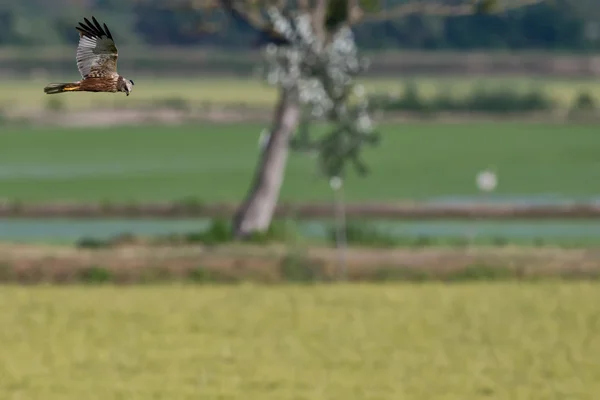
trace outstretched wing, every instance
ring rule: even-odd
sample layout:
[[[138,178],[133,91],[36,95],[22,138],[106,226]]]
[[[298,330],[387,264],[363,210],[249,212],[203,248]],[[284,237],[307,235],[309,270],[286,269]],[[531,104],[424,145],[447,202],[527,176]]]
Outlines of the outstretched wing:
[[[117,75],[117,63],[118,53],[110,31],[106,25],[101,26],[93,16],[91,22],[84,17],[85,24],[80,22],[78,27],[76,27],[80,34],[80,38],[77,50],[77,65],[80,73],[84,79],[90,77],[103,78]]]

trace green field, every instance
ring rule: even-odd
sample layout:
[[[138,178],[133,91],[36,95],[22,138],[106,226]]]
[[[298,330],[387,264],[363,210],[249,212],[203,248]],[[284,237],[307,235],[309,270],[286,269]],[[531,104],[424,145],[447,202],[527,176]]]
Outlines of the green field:
[[[126,76],[136,82],[133,94],[127,98],[123,95],[83,93],[69,94],[51,97],[43,93],[43,87],[50,82],[65,82],[79,79],[74,65],[73,74],[65,77],[44,76],[26,80],[0,80],[0,107],[23,109],[38,109],[47,107],[49,99],[60,99],[67,108],[83,108],[132,105],[145,102],[175,98],[199,105],[203,103],[222,104],[241,103],[253,105],[270,105],[275,101],[276,90],[265,84],[257,77],[242,78],[160,79],[144,76]],[[369,78],[360,81],[372,92],[396,93],[401,94],[405,84],[410,81],[417,84],[425,96],[432,96],[444,88],[457,97],[464,96],[477,85],[482,83],[494,87],[507,87],[528,90],[534,88],[544,88],[560,105],[569,106],[580,91],[585,90],[600,99],[600,82],[586,79],[559,79],[520,77],[489,77],[475,78],[450,76],[437,78],[431,77],[399,78]]]
[[[91,201],[139,201],[174,200],[192,197],[205,201],[240,201],[248,188],[258,156],[258,137],[263,126],[258,124],[224,125],[200,124],[191,126],[64,129],[4,128],[0,136],[0,198],[27,201],[62,200]],[[492,166],[499,174],[498,196],[562,196],[574,198],[598,195],[597,181],[600,174],[600,136],[595,126],[506,123],[451,124],[421,123],[387,125],[383,127],[382,146],[364,151],[373,175],[361,179],[352,173],[347,181],[346,192],[348,201],[422,199],[444,196],[472,196],[477,194],[474,181],[478,170]],[[317,176],[315,160],[307,155],[294,153],[288,167],[282,194],[283,201],[328,200],[332,197],[327,181]]]
[[[598,307],[600,292],[594,284],[537,284],[422,285],[307,287],[270,288],[249,286],[230,288],[203,287],[81,288],[3,288],[0,294],[0,339],[3,349],[0,355],[0,397],[4,399],[88,400],[137,399],[242,399],[246,400],[397,399],[497,400],[596,399],[600,396],[600,331]]]

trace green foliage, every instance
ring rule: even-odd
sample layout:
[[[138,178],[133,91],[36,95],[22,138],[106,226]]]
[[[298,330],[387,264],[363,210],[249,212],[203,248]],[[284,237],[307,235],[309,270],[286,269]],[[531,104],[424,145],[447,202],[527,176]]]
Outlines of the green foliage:
[[[326,16],[325,25],[329,30],[333,30],[342,24],[348,21],[348,12],[349,10],[348,5],[348,0],[329,0],[327,4],[328,8]],[[363,12],[374,12],[382,9],[382,0],[359,0],[358,3]]]
[[[458,283],[484,281],[489,282],[523,280],[521,279],[530,280],[539,279],[539,277],[533,276],[524,276],[522,269],[511,268],[506,266],[495,266],[484,264],[479,265],[470,265],[463,268],[458,268],[448,269],[444,271],[440,270],[434,270],[430,268],[403,267],[399,266],[381,267],[375,270],[374,274],[366,279],[375,282],[422,282],[441,281],[449,283]]]
[[[14,279],[14,272],[10,264],[6,263],[0,263],[0,282],[8,282]]]
[[[269,226],[266,232],[255,232],[245,239],[246,241],[256,243],[263,243],[263,244],[271,242],[288,243],[294,243],[298,238],[298,232],[294,221],[290,219],[274,219]]]
[[[600,8],[591,0],[582,2],[546,1],[533,6],[497,13],[490,14],[494,7],[493,1],[473,1],[473,15],[450,17],[443,17],[415,14],[389,21],[359,25],[356,29],[357,41],[362,48],[372,48],[381,49],[394,48],[427,49],[431,50],[446,49],[472,50],[477,49],[527,49],[532,48],[554,50],[558,49],[585,50],[592,48],[598,49],[600,44],[585,34],[585,21],[593,21],[598,18],[590,15],[590,11],[597,13]],[[468,1],[457,1],[452,4],[466,4]],[[500,5],[508,2],[502,1]]]
[[[411,283],[434,281],[436,280],[435,274],[429,270],[417,268],[408,268],[396,266],[391,267],[380,267],[376,269],[372,275],[366,278],[368,281],[381,283],[392,282],[413,282]]]
[[[510,113],[525,113],[539,111],[548,111],[555,108],[555,101],[545,92],[538,89],[532,89],[525,91],[514,88],[506,87],[494,88],[482,86],[476,86],[465,96],[453,96],[447,91],[442,91],[431,97],[426,97],[415,83],[410,82],[405,85],[405,89],[400,97],[379,95],[373,96],[371,102],[386,111],[395,111],[412,112],[428,114],[438,112],[458,112],[503,114]]]
[[[474,13],[478,14],[482,14],[493,12],[497,10],[499,6],[497,0],[473,0]]]
[[[530,240],[526,240],[516,241],[509,237],[496,236],[475,238],[472,242],[465,235],[447,236],[442,237],[430,235],[415,235],[399,234],[390,232],[377,227],[374,223],[363,221],[351,221],[347,224],[346,231],[346,240],[349,245],[359,247],[382,248],[389,248],[393,247],[404,248],[430,248],[440,246],[454,248],[466,248],[469,244],[476,245],[483,245],[497,247],[502,247],[512,244],[532,245],[540,247],[545,245],[543,238],[534,238]],[[332,245],[337,244],[337,233],[336,228],[332,226],[328,231],[328,242]]]
[[[92,249],[96,249],[107,248],[111,246],[111,244],[108,240],[89,237],[84,237],[77,240],[76,245],[77,248]]]
[[[523,274],[521,270],[503,266],[494,266],[484,264],[480,265],[471,265],[461,269],[452,272],[444,279],[451,282],[456,282],[489,281],[499,281],[521,279]]]
[[[314,260],[312,260],[306,255],[300,252],[290,252],[281,261],[279,265],[279,271],[281,278],[284,282],[295,283],[315,283],[319,281],[323,281],[325,274],[323,264]]]
[[[544,93],[538,90],[532,90],[522,93],[515,89],[507,88],[502,88],[493,90],[487,89],[483,88],[477,88],[465,99],[463,104],[458,103],[458,107],[474,112],[509,113],[514,113],[540,111],[550,110],[554,107],[553,100]]]
[[[207,230],[199,232],[193,232],[183,235],[183,242],[188,243],[201,243],[209,245],[228,243],[234,241],[230,220],[223,218],[213,218]],[[290,243],[295,241],[297,237],[297,233],[293,221],[274,219],[265,232],[256,232],[244,239],[247,242],[264,244],[273,242],[284,243]]]
[[[597,106],[595,97],[591,93],[587,91],[581,91],[578,95],[574,101],[572,109],[579,110],[594,110]]]
[[[105,268],[98,266],[92,266],[83,269],[79,271],[78,278],[77,280],[82,283],[93,284],[99,284],[112,282],[114,277],[111,271]]]
[[[193,243],[200,242],[204,244],[211,245],[228,242],[232,240],[231,225],[229,221],[223,218],[217,218],[212,220],[207,231],[190,233],[185,235],[185,241],[188,243]]]
[[[378,11],[382,9],[384,4],[386,4],[381,0],[359,0],[358,2],[362,10],[368,13],[369,12],[373,12]]]
[[[426,112],[431,110],[432,106],[428,102],[421,94],[419,88],[416,84],[410,82],[405,85],[402,97],[397,100],[393,100],[387,104],[387,108],[396,108],[403,109],[407,111],[411,111]],[[386,108],[385,103],[382,108]]]
[[[345,234],[347,243],[350,245],[354,245],[374,247],[393,247],[399,243],[399,238],[375,228],[374,226],[368,223],[349,222],[346,226]],[[335,244],[337,240],[337,233],[335,225],[329,229],[328,237],[331,243]]]
[[[348,126],[351,124],[347,122],[333,129],[325,136],[305,146],[300,142],[293,142],[293,148],[302,151],[310,151],[317,148],[319,157],[318,163],[320,171],[327,177],[339,177],[343,178],[347,177],[348,166],[352,167],[359,176],[364,176],[369,173],[369,169],[364,161],[361,153],[364,147],[371,146],[375,146],[379,144],[381,137],[379,131],[374,131],[368,134],[362,134],[354,132]]]
[[[187,276],[187,280],[193,283],[202,284],[226,284],[237,283],[240,279],[235,276],[226,274],[217,270],[211,269],[205,267],[199,266],[188,271]]]
[[[333,30],[348,20],[348,4],[347,0],[329,0],[327,4],[328,7],[325,21],[325,25],[328,30]]]
[[[589,91],[585,90],[580,92],[574,100],[569,111],[568,115],[570,119],[575,121],[582,122],[589,121],[593,123],[597,123],[600,118],[597,106],[596,99]]]

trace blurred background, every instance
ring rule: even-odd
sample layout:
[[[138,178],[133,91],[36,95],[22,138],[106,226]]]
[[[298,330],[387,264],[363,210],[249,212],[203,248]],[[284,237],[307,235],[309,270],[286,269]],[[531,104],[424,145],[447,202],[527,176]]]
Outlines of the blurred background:
[[[485,14],[478,6],[490,1],[440,0],[451,8],[467,4],[466,12],[440,16],[427,7],[379,17],[353,27],[359,51],[370,59],[370,68],[357,78],[356,92],[366,93],[381,143],[361,148],[369,175],[348,174],[338,181],[323,172],[318,156],[342,146],[322,146],[319,151],[291,151],[286,163],[286,141],[266,139],[282,113],[276,113],[280,91],[262,78],[265,36],[239,19],[233,19],[208,0],[0,0],[0,399],[83,399],[360,400],[393,399],[496,400],[599,399],[600,367],[600,251],[600,2],[596,0],[497,0],[514,8]],[[47,83],[80,80],[75,60],[78,22],[92,15],[109,26],[119,50],[118,73],[136,82],[132,93],[43,93]],[[234,239],[236,214],[255,224],[243,242]],[[429,3],[425,0],[385,0],[385,10]],[[286,169],[281,189],[267,159]],[[316,135],[328,134],[322,122],[309,126]],[[279,200],[273,220],[269,210],[270,200]],[[239,207],[250,197],[258,207]]]
[[[47,202],[143,203],[159,201],[238,204],[245,198],[260,155],[259,136],[270,125],[278,90],[260,79],[262,50],[255,31],[219,12],[206,18],[204,9],[192,1],[79,0],[32,1],[1,0],[0,13],[0,198],[7,204],[43,204]],[[364,150],[371,174],[364,178],[351,174],[344,184],[344,199],[347,203],[416,201],[420,204],[468,204],[474,202],[538,205],[597,202],[600,169],[597,101],[600,97],[600,6],[593,0],[541,2],[491,15],[440,16],[415,13],[394,19],[362,23],[354,28],[358,47],[372,61],[369,69],[359,80],[379,109],[377,122],[382,133],[382,146]],[[474,229],[488,240],[578,242],[600,240],[600,227],[594,221],[562,219],[540,221],[448,221],[444,220],[381,222],[374,224],[403,237],[461,237]],[[74,28],[83,16],[94,16],[109,25],[119,49],[118,72],[135,82],[133,95],[79,93],[48,96],[41,91],[47,83],[79,80],[74,56],[79,36]],[[145,234],[195,231],[210,226],[210,220],[73,220],[2,219],[0,233],[1,240],[72,241],[83,236],[105,237],[122,232]],[[279,202],[332,201],[333,195],[327,179],[320,178],[315,160],[305,154],[292,153]],[[326,238],[329,225],[308,221],[300,226],[303,233],[316,238]],[[480,172],[491,176],[496,183],[486,189],[477,183]]]

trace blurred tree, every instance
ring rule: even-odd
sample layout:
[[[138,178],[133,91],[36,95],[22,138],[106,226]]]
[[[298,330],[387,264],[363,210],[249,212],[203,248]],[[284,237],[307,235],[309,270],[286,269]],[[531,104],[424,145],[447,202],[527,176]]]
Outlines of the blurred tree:
[[[360,151],[365,144],[373,144],[378,140],[368,110],[369,106],[360,87],[356,88],[354,78],[364,68],[364,62],[358,58],[355,41],[350,27],[360,22],[393,20],[413,15],[458,16],[476,13],[500,13],[512,8],[539,3],[544,0],[518,0],[508,1],[482,0],[465,3],[458,1],[435,2],[431,1],[402,2],[391,9],[383,7],[379,0],[222,0],[217,4],[237,23],[254,29],[259,43],[266,45],[266,79],[270,83],[278,86],[279,96],[267,144],[262,153],[246,198],[234,218],[234,235],[239,238],[267,230],[272,220],[284,177],[290,143],[299,148],[317,149],[322,173],[328,177],[344,177],[348,164],[353,164],[359,173],[366,173],[366,166],[360,161]],[[328,133],[316,140],[311,139],[310,123],[315,120],[326,121],[331,127]],[[186,0],[187,4],[210,10],[216,10],[214,1]],[[293,139],[299,127],[298,138]]]
[[[467,49],[477,47],[585,47],[587,36],[593,36],[594,26],[586,30],[581,22],[590,18],[598,20],[599,6],[596,0],[265,0],[0,0],[0,44],[34,45],[75,41],[71,26],[84,14],[94,13],[100,18],[115,21],[122,39],[141,37],[145,43],[173,45],[225,44],[240,47],[255,45],[267,47],[266,79],[278,87],[279,96],[272,123],[270,139],[260,158],[249,192],[235,219],[236,234],[241,237],[268,228],[283,180],[290,142],[301,148],[314,147],[319,151],[322,170],[328,176],[343,175],[349,163],[362,172],[366,170],[359,157],[362,145],[374,143],[378,135],[373,132],[366,102],[360,100],[360,90],[354,91],[354,78],[364,67],[356,52],[355,33],[358,41],[368,46],[429,48],[450,47]],[[330,131],[318,140],[311,139],[310,123],[315,120],[329,123]]]

